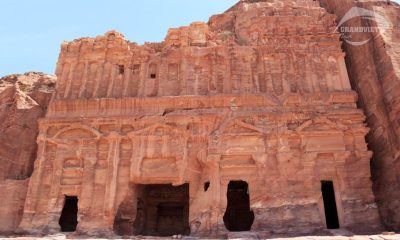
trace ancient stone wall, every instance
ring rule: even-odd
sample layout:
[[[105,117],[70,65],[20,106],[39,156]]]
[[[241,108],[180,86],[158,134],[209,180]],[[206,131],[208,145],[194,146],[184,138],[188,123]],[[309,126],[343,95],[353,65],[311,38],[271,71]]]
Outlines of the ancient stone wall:
[[[371,33],[352,34],[355,40],[363,41],[368,40],[366,44],[359,46],[344,43],[343,47],[346,53],[346,63],[349,70],[350,79],[353,87],[360,94],[359,106],[363,108],[367,116],[367,121],[371,131],[367,136],[369,147],[374,153],[371,166],[374,182],[374,189],[384,225],[388,228],[394,230],[400,230],[400,216],[397,210],[400,206],[400,194],[398,190],[400,186],[400,110],[400,20],[400,5],[386,1],[360,1],[356,2],[348,0],[343,1],[319,0],[328,11],[337,14],[338,23],[353,7],[358,7],[355,15],[363,16],[364,10],[373,11],[374,17],[369,19],[355,17],[344,23],[342,27],[374,27],[375,31]]]

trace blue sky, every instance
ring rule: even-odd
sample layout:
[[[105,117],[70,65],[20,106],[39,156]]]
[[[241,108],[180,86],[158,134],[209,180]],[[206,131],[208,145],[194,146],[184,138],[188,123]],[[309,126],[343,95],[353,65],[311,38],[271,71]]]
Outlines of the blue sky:
[[[0,0],[0,76],[15,73],[23,73],[29,71],[40,71],[48,73],[54,73],[61,43],[65,40],[71,40],[86,36],[96,36],[113,29],[123,33],[127,39],[140,43],[147,41],[162,41],[169,27],[176,27],[186,25],[194,21],[207,21],[210,15],[223,12],[239,0],[99,0],[70,0],[66,1],[54,0]]]
[[[0,0],[0,77],[9,74],[31,71],[40,71],[54,74],[61,43],[65,40],[71,40],[86,36],[98,36],[112,29],[123,33],[127,39],[140,43],[147,41],[151,42],[164,40],[168,28],[187,25],[194,21],[207,21],[211,15],[223,12],[239,0],[99,0],[70,0],[66,1],[54,0]]]

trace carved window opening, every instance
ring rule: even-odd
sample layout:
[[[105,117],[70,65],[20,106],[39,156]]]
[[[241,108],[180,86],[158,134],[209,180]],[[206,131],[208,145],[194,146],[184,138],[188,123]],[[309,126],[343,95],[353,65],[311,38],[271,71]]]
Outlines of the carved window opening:
[[[148,69],[149,74],[149,78],[154,79],[158,78],[157,77],[157,65],[155,64],[150,64],[149,67],[149,71]]]
[[[210,182],[208,181],[204,183],[204,191],[207,192],[210,186]]]
[[[140,185],[141,190],[138,193],[138,200],[136,218],[134,225],[135,227],[135,235],[154,236],[171,236],[180,234],[183,235],[190,235],[189,218],[189,184],[185,184],[180,186],[164,185],[157,184],[159,185]]]
[[[248,191],[248,183],[244,181],[230,181],[228,186],[227,195],[227,206],[226,211],[223,218],[225,226],[228,230],[233,232],[246,231],[250,231],[252,225],[254,221],[254,212],[250,208],[250,197]]]
[[[118,66],[119,70],[119,74],[122,75],[125,73],[125,69],[124,65],[120,65]]]
[[[59,224],[62,232],[72,232],[76,231],[76,228],[78,223],[77,219],[78,209],[78,198],[75,196],[65,196],[65,201],[63,209],[59,220]]]
[[[321,189],[323,198],[325,214],[327,228],[330,229],[337,229],[341,226],[339,226],[339,222],[337,208],[335,197],[335,195],[334,186],[332,181],[322,181],[321,184]]]

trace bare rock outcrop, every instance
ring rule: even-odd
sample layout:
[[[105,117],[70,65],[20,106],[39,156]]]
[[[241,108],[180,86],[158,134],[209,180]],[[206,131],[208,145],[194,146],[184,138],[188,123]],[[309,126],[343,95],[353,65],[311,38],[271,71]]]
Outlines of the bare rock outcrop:
[[[30,72],[22,75],[12,75],[6,76],[0,79],[0,182],[0,196],[4,196],[0,208],[0,232],[11,232],[17,227],[22,214],[29,178],[32,172],[37,149],[36,140],[38,133],[38,119],[45,115],[50,100],[55,87],[56,78],[54,76],[41,73]]]

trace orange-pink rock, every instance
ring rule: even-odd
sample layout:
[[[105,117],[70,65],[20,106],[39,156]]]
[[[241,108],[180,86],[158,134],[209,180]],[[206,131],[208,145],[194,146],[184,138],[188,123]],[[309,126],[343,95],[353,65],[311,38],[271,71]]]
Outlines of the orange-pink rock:
[[[22,215],[27,190],[28,180],[32,173],[37,147],[35,143],[38,132],[38,126],[37,119],[44,116],[53,91],[55,87],[55,77],[50,75],[30,72],[23,75],[12,75],[0,78],[0,181],[0,196],[2,196],[2,203],[0,207],[0,233],[6,232],[7,233],[13,232],[19,225]]]
[[[13,190],[0,212],[13,217],[11,222],[0,221],[0,231],[11,231],[19,224],[18,231],[29,234],[75,231],[77,235],[103,236],[122,235],[170,236],[179,234],[203,237],[256,237],[328,234],[327,228],[339,228],[358,233],[382,230],[378,206],[385,226],[395,229],[399,226],[398,214],[392,210],[397,208],[398,164],[399,109],[397,30],[380,32],[380,37],[359,48],[344,46],[349,56],[345,59],[336,23],[353,5],[355,1],[269,0],[242,0],[223,14],[212,16],[208,23],[196,22],[184,27],[170,29],[163,42],[140,45],[126,40],[121,33],[113,31],[94,38],[85,38],[63,43],[57,66],[57,85],[45,117],[39,120],[37,154],[33,173],[30,178],[34,143],[37,132],[14,131],[7,139],[14,142],[13,148],[25,153],[15,157],[5,144],[0,144],[0,154],[13,160],[14,166],[0,160],[0,195]],[[395,25],[398,7],[378,1],[356,4],[383,14]],[[9,101],[24,86],[15,81],[0,93],[0,103]],[[374,152],[373,170],[378,203],[373,195],[370,167],[371,153],[365,140],[366,135]],[[36,97],[26,94],[16,100],[18,106],[31,106]],[[44,110],[16,119],[34,125]],[[46,108],[53,80],[45,86],[47,92],[38,105]],[[22,134],[28,148],[17,148],[15,133]],[[357,106],[358,98],[350,83],[360,92],[360,106],[365,108],[367,117]],[[373,132],[366,126],[366,119]],[[236,235],[235,231],[247,231]]]
[[[329,14],[315,1],[242,1],[225,13],[212,17],[208,23],[194,23],[189,26],[170,30],[164,42],[139,45],[128,41],[119,33],[113,32],[94,38],[84,38],[63,44],[57,68],[57,90],[45,118],[40,121],[39,149],[34,173],[31,179],[22,222],[19,228],[31,232],[60,232],[59,220],[69,196],[78,198],[77,231],[88,234],[107,234],[114,230],[116,234],[165,235],[182,233],[197,236],[219,236],[231,230],[249,230],[272,234],[301,234],[322,231],[332,223],[326,222],[321,183],[333,185],[339,225],[353,231],[380,229],[378,212],[371,189],[369,161],[372,154],[368,149],[364,138],[368,131],[364,123],[365,115],[356,106],[357,95],[351,89],[340,41],[335,29],[335,16]]]
[[[400,68],[400,23],[399,19],[400,13],[400,5],[386,1],[355,2],[348,0],[340,1],[320,0],[324,7],[333,12],[340,18],[353,7],[357,7],[363,10],[373,11],[377,16],[371,19],[354,18],[344,24],[345,27],[359,26],[364,27],[374,27],[375,32],[355,35],[361,39],[371,39],[368,43],[361,46],[344,45],[347,55],[346,60],[352,84],[359,93],[360,97],[359,106],[365,110],[368,126],[372,129],[367,137],[370,149],[374,152],[372,160],[372,171],[374,182],[374,189],[383,223],[390,230],[400,230],[400,194],[398,190],[400,186]]]

